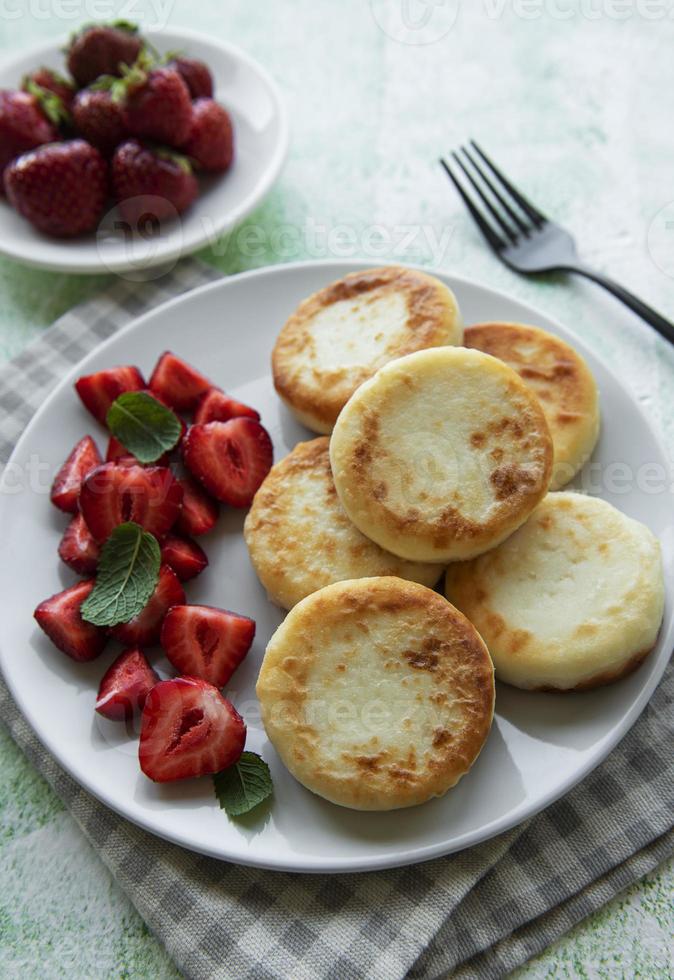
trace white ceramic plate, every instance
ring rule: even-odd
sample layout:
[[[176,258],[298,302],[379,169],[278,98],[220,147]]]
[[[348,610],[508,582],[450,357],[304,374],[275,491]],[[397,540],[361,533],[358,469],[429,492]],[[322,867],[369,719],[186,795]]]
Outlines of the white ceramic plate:
[[[241,533],[243,514],[225,511],[216,530],[202,540],[212,565],[187,588],[189,600],[227,606],[257,619],[256,643],[226,692],[248,721],[248,748],[261,752],[271,766],[275,788],[273,804],[264,819],[233,823],[217,808],[209,778],[159,787],[140,774],[136,742],[120,725],[99,718],[93,710],[98,681],[116,653],[111,648],[92,664],[78,665],[56,650],[33,623],[35,605],[75,579],[55,554],[65,520],[48,502],[50,477],[83,433],[92,432],[104,448],[104,437],[71,389],[78,375],[120,363],[134,363],[149,373],[159,353],[168,347],[206,371],[216,383],[260,409],[280,460],[306,433],[282,408],[270,382],[269,355],[279,327],[303,297],[363,263],[321,262],[276,267],[223,280],[169,303],[122,330],[85,359],[46,401],[19,441],[0,489],[0,539],[3,543],[0,584],[4,612],[0,618],[0,664],[19,706],[43,743],[88,791],[147,830],[195,850],[240,863],[297,871],[341,871],[379,868],[424,860],[481,842],[519,823],[564,794],[605,757],[636,720],[661,677],[674,641],[672,615],[672,522],[671,477],[665,492],[647,493],[643,487],[655,485],[653,465],[668,474],[667,462],[650,426],[628,392],[574,336],[537,311],[477,284],[437,272],[456,292],[467,323],[498,318],[536,323],[572,341],[586,355],[601,387],[605,427],[589,474],[604,473],[602,496],[650,526],[663,542],[667,565],[668,594],[665,622],[657,649],[632,677],[596,693],[561,696],[526,693],[498,686],[496,724],[474,769],[444,798],[413,809],[383,814],[353,812],[327,803],[302,788],[280,764],[260,724],[254,686],[266,643],[282,616],[268,601],[251,567]],[[154,656],[162,671],[168,664]],[[624,479],[627,466],[635,479]]]
[[[60,241],[40,234],[0,197],[0,252],[28,265],[70,273],[133,272],[174,262],[181,257],[216,241],[219,236],[243,219],[262,199],[277,178],[287,153],[288,135],[286,111],[278,88],[267,72],[243,51],[213,38],[187,31],[144,32],[160,53],[177,50],[205,61],[213,73],[215,86],[214,97],[231,112],[235,131],[235,162],[224,176],[203,179],[201,193],[189,210],[161,229],[160,235],[148,239],[136,234],[131,240],[113,211],[102,219],[98,232],[70,241]],[[17,88],[24,75],[41,64],[65,72],[62,48],[68,39],[63,38],[35,47],[0,66],[0,89]]]

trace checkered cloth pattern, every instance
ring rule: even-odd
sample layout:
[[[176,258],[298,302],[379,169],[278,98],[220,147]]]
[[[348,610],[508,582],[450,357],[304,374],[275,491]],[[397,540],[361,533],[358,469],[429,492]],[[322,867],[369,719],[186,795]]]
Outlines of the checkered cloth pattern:
[[[150,835],[108,810],[76,784],[41,746],[0,681],[0,708],[3,720],[24,752],[57,792],[139,912],[166,947],[184,976],[198,980],[228,979],[335,980],[459,977],[486,980],[504,976],[668,857],[674,849],[674,755],[672,751],[674,672],[671,667],[637,725],[599,768],[567,796],[530,821],[485,844],[448,857],[412,867],[363,874],[303,875],[249,869],[199,856]],[[165,300],[215,278],[217,273],[190,259],[156,282],[137,284],[122,281],[64,316],[36,343],[0,371],[0,462],[4,464],[23,429],[52,386],[84,355],[126,323]]]

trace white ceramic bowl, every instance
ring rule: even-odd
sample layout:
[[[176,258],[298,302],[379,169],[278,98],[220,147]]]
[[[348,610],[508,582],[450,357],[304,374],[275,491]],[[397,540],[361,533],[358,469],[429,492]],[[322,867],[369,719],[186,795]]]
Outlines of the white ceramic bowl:
[[[176,50],[207,62],[214,76],[215,96],[231,113],[235,130],[235,163],[225,175],[202,180],[202,192],[188,211],[165,226],[156,237],[129,236],[113,212],[104,217],[98,232],[71,241],[54,239],[42,235],[12,209],[5,199],[0,198],[0,252],[27,265],[58,271],[76,273],[131,273],[158,266],[165,267],[182,257],[217,240],[222,234],[242,220],[262,199],[276,180],[287,153],[288,133],[286,112],[277,84],[258,63],[235,47],[212,38],[183,30],[164,30],[145,34],[160,53]],[[63,39],[30,49],[0,66],[0,89],[18,88],[24,75],[42,64],[65,73]]]

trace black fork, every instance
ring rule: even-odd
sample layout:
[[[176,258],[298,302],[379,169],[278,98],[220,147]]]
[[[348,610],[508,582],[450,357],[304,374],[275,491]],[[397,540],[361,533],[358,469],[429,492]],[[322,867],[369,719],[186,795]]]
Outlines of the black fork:
[[[653,327],[665,338],[674,344],[674,324],[665,318],[619,284],[587,267],[579,260],[575,242],[570,233],[550,220],[531,203],[496,166],[472,139],[469,146],[452,153],[454,169],[445,158],[440,161],[492,250],[509,267],[523,274],[554,272],[578,273],[604,287]],[[463,182],[455,172],[456,168],[463,176]],[[475,192],[472,196],[464,182]],[[475,195],[482,206],[477,205]]]

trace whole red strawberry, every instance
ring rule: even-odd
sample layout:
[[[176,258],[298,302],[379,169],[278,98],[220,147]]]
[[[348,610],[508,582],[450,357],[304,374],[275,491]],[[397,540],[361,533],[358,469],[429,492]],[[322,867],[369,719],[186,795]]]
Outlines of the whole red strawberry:
[[[128,140],[118,147],[112,159],[111,171],[113,192],[119,204],[121,214],[133,227],[137,227],[142,217],[149,214],[160,221],[170,218],[183,211],[193,202],[198,193],[198,184],[187,159],[171,152],[154,149],[141,145],[137,140]]]
[[[213,97],[213,79],[209,68],[203,61],[177,56],[169,62],[168,67],[172,68],[178,72],[185,82],[193,99],[204,97]]]
[[[42,66],[23,78],[22,89],[27,92],[31,91],[32,86],[37,86],[41,89],[56,95],[61,100],[65,107],[69,108],[75,94],[75,89],[72,83],[68,79],[49,68]]]
[[[16,91],[0,91],[0,177],[11,160],[33,148],[58,139],[58,133],[55,127],[46,119],[33,95]]]
[[[91,89],[84,89],[77,94],[72,105],[72,114],[74,126],[79,135],[101,151],[106,156],[111,155],[115,149],[128,135],[128,130],[124,111],[120,104],[112,98],[110,91]]]
[[[189,137],[182,149],[201,169],[211,172],[222,172],[228,169],[232,163],[234,151],[234,140],[231,119],[228,113],[221,105],[209,98],[199,98],[193,103],[192,126]]]
[[[110,24],[88,25],[72,38],[67,55],[67,67],[79,87],[85,87],[102,75],[119,76],[121,72],[120,65],[130,65],[134,63],[141,51],[143,44],[137,33],[137,26],[124,21],[120,21]]]
[[[12,162],[5,170],[5,188],[10,203],[35,227],[46,234],[58,237],[72,237],[95,229],[104,210],[108,192],[108,169],[105,161],[97,149],[81,139],[64,142],[51,143],[24,154]]]
[[[126,93],[124,101],[129,131],[133,135],[172,146],[179,146],[189,138],[192,121],[192,104],[188,88],[179,73],[165,66],[148,70],[142,68],[132,69],[125,78]],[[113,97],[118,97],[117,91],[113,89]]]

